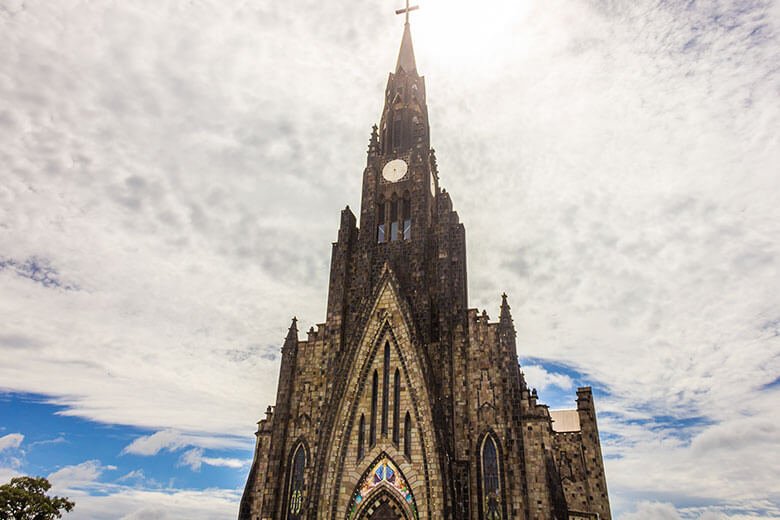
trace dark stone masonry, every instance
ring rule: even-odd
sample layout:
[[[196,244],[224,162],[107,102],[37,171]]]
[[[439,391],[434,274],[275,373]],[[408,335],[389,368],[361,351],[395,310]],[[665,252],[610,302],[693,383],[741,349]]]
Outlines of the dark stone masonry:
[[[434,152],[431,148],[424,78],[417,73],[409,25],[407,20],[395,72],[389,75],[380,125],[372,129],[363,181],[361,208],[358,217],[347,207],[342,211],[338,240],[333,244],[326,320],[300,337],[295,318],[284,341],[276,402],[258,424],[256,450],[239,511],[240,520],[359,519],[463,519],[484,520],[611,519],[610,509],[592,393],[588,387],[578,389],[576,410],[550,411],[528,387],[517,360],[516,333],[506,296],[502,297],[498,321],[492,323],[486,312],[468,308],[465,231],[448,193],[441,186]]]

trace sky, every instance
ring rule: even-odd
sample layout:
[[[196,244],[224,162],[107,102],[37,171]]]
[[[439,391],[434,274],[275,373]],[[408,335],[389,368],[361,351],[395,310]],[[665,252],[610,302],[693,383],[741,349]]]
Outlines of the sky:
[[[274,400],[281,344],[293,314],[303,329],[324,321],[330,250],[344,205],[359,208],[361,178],[371,126],[379,120],[387,74],[393,69],[402,31],[401,1],[369,0],[359,2],[168,0],[0,0],[0,482],[22,473],[49,476],[56,492],[77,502],[71,519],[234,519],[252,455],[255,423]],[[573,407],[577,385],[593,385],[613,511],[617,520],[736,520],[780,518],[780,202],[780,2],[752,1],[422,0],[411,21],[418,68],[426,77],[432,138],[442,181],[466,227],[470,304],[497,318],[501,292],[507,291],[518,333],[519,360],[529,382],[552,408]]]

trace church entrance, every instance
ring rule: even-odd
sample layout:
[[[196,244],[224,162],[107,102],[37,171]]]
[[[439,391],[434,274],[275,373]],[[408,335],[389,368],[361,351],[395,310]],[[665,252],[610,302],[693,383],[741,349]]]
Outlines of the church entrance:
[[[371,502],[364,508],[359,516],[360,520],[410,520],[403,506],[389,493],[384,492],[377,496],[370,498]]]
[[[384,503],[370,516],[370,520],[401,520],[403,519],[402,515],[394,510],[388,503]]]

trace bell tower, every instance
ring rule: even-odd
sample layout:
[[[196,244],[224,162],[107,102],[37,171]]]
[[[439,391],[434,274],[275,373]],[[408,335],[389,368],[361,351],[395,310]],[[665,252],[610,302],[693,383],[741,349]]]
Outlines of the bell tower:
[[[407,15],[395,68],[388,77],[379,125],[372,128],[363,177],[358,237],[359,248],[366,254],[363,258],[355,258],[360,267],[369,273],[368,284],[352,287],[362,297],[369,297],[386,263],[392,268],[405,292],[413,301],[413,311],[421,328],[420,332],[427,340],[438,330],[437,299],[437,244],[442,236],[437,226],[440,198],[436,160],[430,145],[430,130],[426,96],[425,78],[418,73],[408,14],[416,8],[407,6],[396,13]],[[465,261],[465,247],[461,255]]]

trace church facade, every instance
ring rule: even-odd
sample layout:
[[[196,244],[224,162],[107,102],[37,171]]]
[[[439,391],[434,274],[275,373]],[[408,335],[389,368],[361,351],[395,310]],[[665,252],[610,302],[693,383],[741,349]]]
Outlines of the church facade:
[[[612,519],[592,393],[589,387],[577,389],[576,410],[551,411],[538,401],[536,389],[529,389],[519,366],[515,331],[506,294],[502,298],[497,322],[468,306],[465,231],[448,193],[441,187],[435,153],[431,148],[424,78],[418,74],[407,15],[397,66],[388,79],[380,125],[372,130],[363,177],[361,210],[357,216],[348,207],[342,211],[337,241],[333,243],[326,320],[301,336],[294,318],[284,341],[276,401],[258,424],[255,454],[240,507],[239,520],[365,519],[380,520]]]

